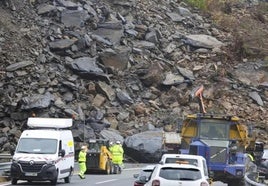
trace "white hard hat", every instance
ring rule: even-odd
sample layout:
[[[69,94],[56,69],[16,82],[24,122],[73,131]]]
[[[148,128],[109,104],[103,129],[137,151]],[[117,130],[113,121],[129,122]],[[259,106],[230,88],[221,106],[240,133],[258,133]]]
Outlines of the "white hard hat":
[[[83,145],[82,147],[81,145],[81,149],[87,149],[87,146]]]
[[[111,145],[113,145],[113,142],[111,141],[108,143]]]
[[[118,140],[117,139],[116,144],[120,144],[122,143]]]

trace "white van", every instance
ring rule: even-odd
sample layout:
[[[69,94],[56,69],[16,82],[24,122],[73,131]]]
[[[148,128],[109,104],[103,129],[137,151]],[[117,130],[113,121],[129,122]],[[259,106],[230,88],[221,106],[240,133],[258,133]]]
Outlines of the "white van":
[[[205,178],[209,181],[208,168],[207,169],[206,159],[202,156],[196,155],[178,154],[163,154],[159,163],[162,164],[172,163],[189,164],[194,165],[198,167],[202,170],[203,170],[202,173]]]
[[[65,183],[69,183],[74,170],[74,147],[73,136],[71,130],[67,129],[72,126],[72,119],[56,118],[28,118],[27,124],[30,129],[23,131],[18,142],[16,149],[14,153],[12,162],[11,167],[11,183],[15,185],[18,180],[26,180],[30,182],[35,181],[50,181],[52,185],[56,185],[58,179],[64,179]]]

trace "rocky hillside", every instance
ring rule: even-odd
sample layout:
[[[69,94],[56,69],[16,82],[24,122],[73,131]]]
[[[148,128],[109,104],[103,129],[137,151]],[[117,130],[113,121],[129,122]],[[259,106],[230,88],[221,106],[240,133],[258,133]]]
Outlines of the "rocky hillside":
[[[73,1],[57,0],[35,0],[27,1],[15,0],[16,12],[0,3],[0,88],[1,92],[0,113],[0,142],[1,150],[8,150],[11,142],[16,143],[21,131],[25,129],[25,123],[28,117],[34,115],[38,117],[75,117],[75,123],[78,128],[85,123],[87,124],[87,137],[96,137],[101,130],[108,127],[119,132],[120,136],[125,137],[155,128],[163,128],[170,131],[185,114],[198,112],[198,101],[189,98],[194,88],[205,85],[204,99],[207,112],[239,116],[244,123],[255,127],[261,140],[267,143],[268,119],[268,79],[267,46],[265,42],[267,27],[267,9],[260,15],[256,8],[261,1],[251,1],[255,3],[227,4],[221,14],[209,15],[180,1],[166,0],[90,0]],[[247,24],[253,22],[251,27],[239,29],[246,15]],[[249,37],[253,28],[258,32],[258,37]],[[80,139],[82,133],[77,130],[76,140]],[[237,22],[227,21],[228,16]]]

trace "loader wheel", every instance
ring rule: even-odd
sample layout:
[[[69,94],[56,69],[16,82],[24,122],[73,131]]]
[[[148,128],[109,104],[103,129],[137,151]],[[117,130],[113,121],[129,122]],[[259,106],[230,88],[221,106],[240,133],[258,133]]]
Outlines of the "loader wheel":
[[[111,161],[110,163],[110,173],[113,174],[114,174],[115,170],[114,167],[114,165]]]
[[[108,176],[111,172],[111,165],[109,161],[107,161],[106,164],[105,172]]]

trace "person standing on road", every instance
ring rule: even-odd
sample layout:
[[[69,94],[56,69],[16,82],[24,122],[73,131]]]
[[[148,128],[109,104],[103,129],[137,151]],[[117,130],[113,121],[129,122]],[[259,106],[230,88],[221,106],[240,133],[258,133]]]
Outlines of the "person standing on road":
[[[246,160],[245,164],[246,166],[246,172],[257,172],[257,165],[253,162],[255,162],[254,158],[251,154],[247,153],[245,156]]]
[[[87,169],[86,166],[86,157],[88,149],[86,145],[83,145],[81,148],[80,152],[79,153],[78,159],[79,167],[79,174],[78,174],[81,179],[85,179],[85,173]]]
[[[120,141],[116,141],[116,144],[111,147],[113,148],[110,148],[110,150],[112,154],[112,160],[113,164],[118,165],[120,169],[120,173],[121,172],[123,164],[123,161],[124,151]]]

